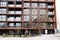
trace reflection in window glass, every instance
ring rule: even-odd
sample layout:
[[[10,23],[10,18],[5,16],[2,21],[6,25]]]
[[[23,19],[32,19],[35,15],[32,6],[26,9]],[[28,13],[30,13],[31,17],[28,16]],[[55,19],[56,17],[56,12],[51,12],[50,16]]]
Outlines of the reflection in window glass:
[[[30,14],[30,9],[24,9],[24,14]]]
[[[24,28],[29,28],[30,27],[30,23],[24,23]]]
[[[4,28],[6,24],[5,22],[0,22],[0,28]]]
[[[0,2],[0,6],[7,6],[7,2]]]
[[[0,15],[0,21],[6,21],[6,16],[4,15]]]
[[[32,23],[32,28],[37,28],[38,27],[38,23]]]
[[[14,23],[9,23],[9,27],[13,27],[12,28],[14,27]]]
[[[39,7],[42,8],[46,8],[46,3],[39,3]]]
[[[47,28],[49,28],[53,27],[53,23],[47,23]]]
[[[45,9],[41,9],[40,11],[40,15],[45,15],[46,14],[46,10]]]
[[[24,16],[24,21],[29,21],[30,20],[30,16]]]
[[[32,16],[32,21],[37,21],[38,19],[38,17],[36,16]]]
[[[33,15],[37,15],[38,14],[38,10],[36,9],[32,9],[32,13]]]
[[[16,23],[16,25],[14,26],[18,27],[22,27],[22,24],[20,23]]]
[[[24,3],[24,7],[30,7],[30,3]]]
[[[32,3],[32,7],[34,7],[34,8],[38,6],[38,4],[36,3]]]
[[[44,15],[40,15],[39,20],[42,21],[47,20],[46,16]]]
[[[6,14],[7,9],[3,8],[0,8],[0,14]]]
[[[46,28],[46,23],[39,23],[39,27],[42,28]]]

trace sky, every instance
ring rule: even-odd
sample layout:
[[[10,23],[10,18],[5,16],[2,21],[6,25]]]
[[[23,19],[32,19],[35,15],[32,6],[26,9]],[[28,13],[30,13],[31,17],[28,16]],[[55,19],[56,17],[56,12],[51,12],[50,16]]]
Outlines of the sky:
[[[60,30],[60,0],[56,0],[56,12],[57,24],[57,29]]]

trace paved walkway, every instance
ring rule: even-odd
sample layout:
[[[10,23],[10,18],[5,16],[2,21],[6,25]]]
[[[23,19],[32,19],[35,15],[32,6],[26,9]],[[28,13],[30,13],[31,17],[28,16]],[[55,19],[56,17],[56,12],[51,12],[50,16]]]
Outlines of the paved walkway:
[[[33,37],[0,37],[0,40],[60,40],[60,34],[52,34],[50,35],[45,35]]]

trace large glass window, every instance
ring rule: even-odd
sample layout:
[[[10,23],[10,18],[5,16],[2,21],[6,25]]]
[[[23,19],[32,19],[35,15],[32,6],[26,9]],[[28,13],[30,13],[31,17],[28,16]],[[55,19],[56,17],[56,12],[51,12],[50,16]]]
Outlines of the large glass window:
[[[46,14],[46,10],[44,9],[40,9],[39,13],[40,11],[40,15],[45,15]]]
[[[30,3],[24,3],[24,7],[30,7]]]
[[[30,14],[30,9],[24,9],[24,14]]]
[[[36,3],[32,3],[32,7],[34,8],[37,8],[38,6],[38,4]]]
[[[47,23],[47,28],[52,28],[53,27],[53,23]]]
[[[0,2],[0,6],[7,6],[7,2]]]
[[[38,23],[32,23],[32,28],[37,28],[38,27]]]
[[[0,21],[6,21],[6,16],[4,15],[0,15]]]
[[[6,14],[7,9],[3,8],[0,8],[0,14]]]
[[[21,21],[21,17],[20,16],[16,16],[15,19],[15,21]]]
[[[13,28],[14,27],[14,23],[9,23],[9,25],[8,26]]]
[[[25,24],[24,22],[24,28],[30,28],[30,23],[26,22]]]
[[[6,23],[4,22],[0,22],[0,28],[4,28],[6,25]]]
[[[38,10],[36,9],[32,9],[32,15],[37,15],[38,14]]]
[[[6,19],[9,21],[14,21],[14,16],[10,16]]]
[[[15,25],[18,29],[18,27],[22,27],[22,23],[14,23],[17,25]]]
[[[24,21],[29,21],[30,20],[30,16],[24,16]]]
[[[39,7],[42,8],[46,8],[46,3],[39,3]]]
[[[45,15],[40,15],[39,18],[40,21],[46,21],[47,19]]]
[[[39,23],[39,27],[42,28],[46,28],[46,23]]]
[[[32,21],[37,21],[38,19],[38,17],[36,16],[32,16]]]

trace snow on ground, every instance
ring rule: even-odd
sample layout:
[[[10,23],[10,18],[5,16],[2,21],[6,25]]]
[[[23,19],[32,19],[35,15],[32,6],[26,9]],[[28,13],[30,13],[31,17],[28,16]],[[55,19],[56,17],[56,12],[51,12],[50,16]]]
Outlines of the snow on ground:
[[[0,37],[0,40],[60,40],[60,34],[51,34],[49,35],[44,35],[33,37]]]

